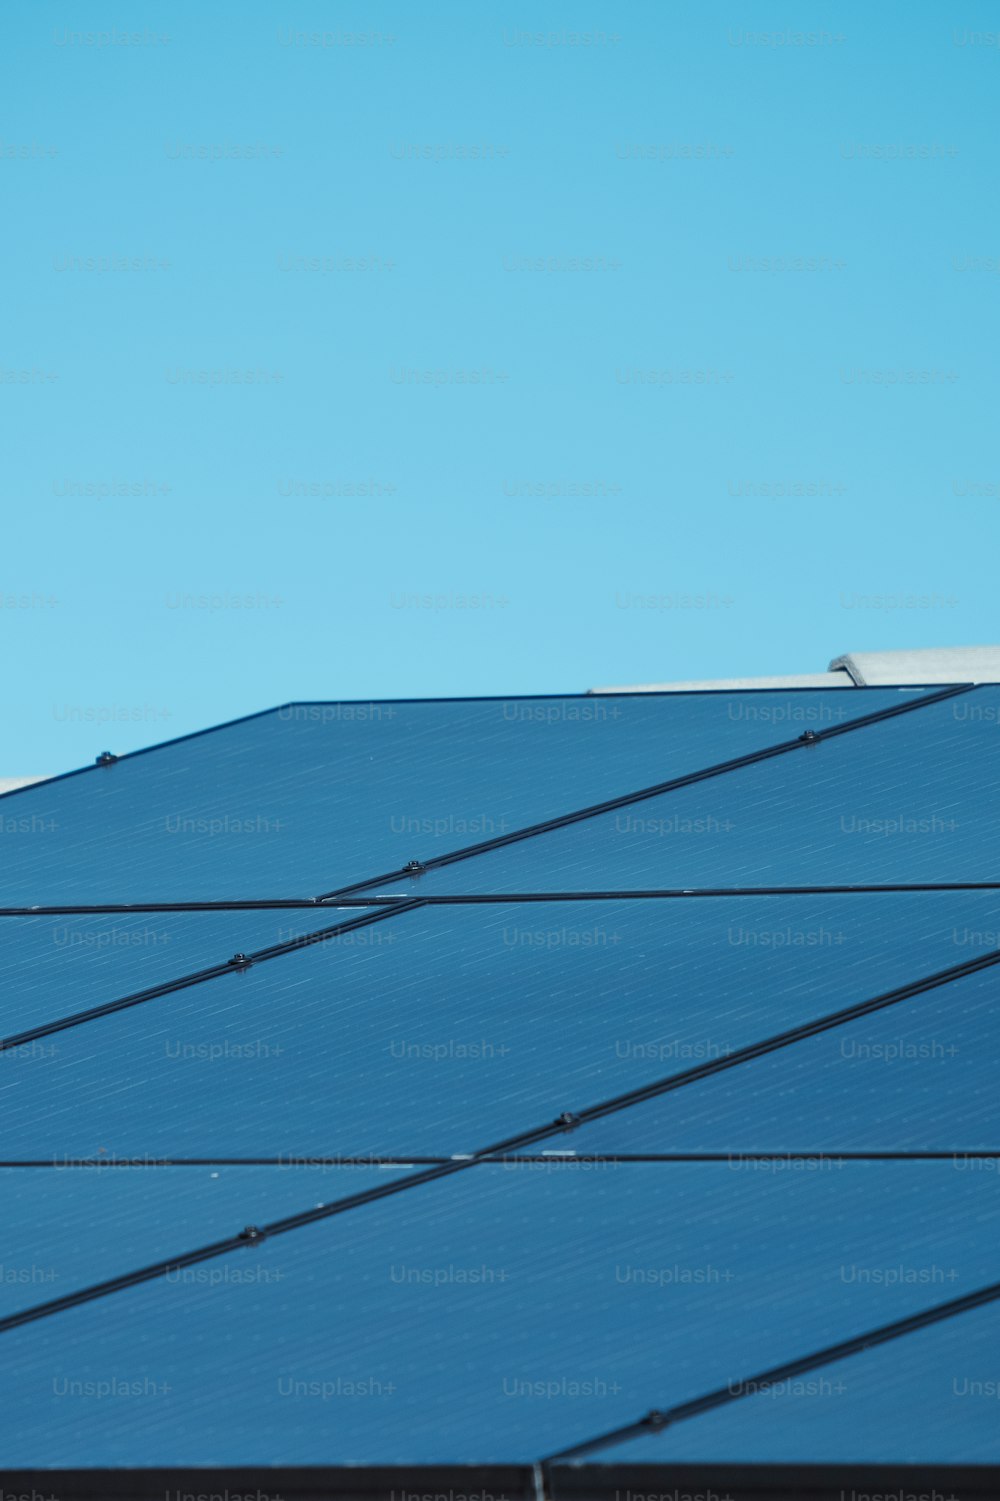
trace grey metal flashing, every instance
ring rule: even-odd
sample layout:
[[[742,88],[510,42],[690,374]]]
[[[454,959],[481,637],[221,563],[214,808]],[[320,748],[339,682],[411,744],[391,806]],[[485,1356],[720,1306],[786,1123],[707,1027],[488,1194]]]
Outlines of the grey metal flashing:
[[[855,687],[863,687],[868,686],[852,654],[846,654],[832,661],[829,669],[831,673],[839,670],[847,673]]]
[[[709,680],[685,680],[589,689],[590,694],[712,691],[795,690],[810,688],[893,687],[931,686],[952,683],[1000,683],[1000,645],[937,647],[882,651],[848,652],[834,658],[825,673],[800,674]]]
[[[906,650],[851,652],[835,658],[830,665],[830,672],[843,671],[849,674],[856,686],[865,687],[953,682],[957,675],[962,681],[977,683],[1000,683],[1000,646],[985,646],[941,647]]]

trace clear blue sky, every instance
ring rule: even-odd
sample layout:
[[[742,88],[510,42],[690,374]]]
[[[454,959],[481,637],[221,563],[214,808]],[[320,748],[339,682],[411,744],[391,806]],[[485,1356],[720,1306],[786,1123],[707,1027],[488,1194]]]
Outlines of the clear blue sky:
[[[997,362],[1000,21],[989,3],[836,4],[504,3],[103,3],[7,0],[0,14],[3,334],[0,344],[3,521],[0,608],[5,690],[0,775],[52,773],[287,700],[579,691],[596,684],[821,669],[841,650],[997,641]]]

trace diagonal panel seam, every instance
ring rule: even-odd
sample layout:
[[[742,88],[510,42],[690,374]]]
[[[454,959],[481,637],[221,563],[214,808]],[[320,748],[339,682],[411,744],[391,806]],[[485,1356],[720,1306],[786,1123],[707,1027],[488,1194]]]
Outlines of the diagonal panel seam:
[[[700,1397],[663,1410],[653,1410],[637,1421],[567,1448],[547,1457],[542,1463],[547,1466],[563,1461],[576,1459],[653,1432],[660,1432],[676,1424],[759,1392],[782,1381],[788,1380],[978,1308],[1000,1299],[1000,1286],[998,1282],[854,1337],[719,1388]]]
[[[427,860],[412,860],[402,869],[348,884],[303,902],[307,906],[363,891],[372,886],[392,882],[524,840],[671,791],[731,772],[793,751],[814,748],[827,740],[978,690],[980,684],[959,684],[861,716],[844,724],[817,731],[809,730],[799,737],[635,791],[551,818]],[[122,910],[170,910],[172,904],[130,905]],[[217,729],[229,728],[227,724],[177,738],[186,740],[213,733]],[[56,781],[95,769],[87,766],[46,781]],[[47,909],[30,906],[11,910],[21,915]],[[227,907],[258,906],[256,902],[234,902],[223,904]],[[162,747],[154,746],[130,753],[129,757],[143,755]],[[271,709],[244,718],[255,719],[278,711]],[[12,796],[30,789],[26,786],[3,795]]]
[[[806,731],[802,736],[641,789],[545,820],[439,856],[409,862],[409,866],[322,894],[318,900],[327,900],[362,891],[371,886],[390,883],[550,832],[584,820],[796,751],[813,750],[826,741],[976,690],[979,685],[969,684],[948,687],[939,692],[873,712],[844,724],[817,731]]]
[[[1000,964],[1000,952],[992,952],[898,987],[867,1000],[825,1015],[703,1063],[580,1112],[579,1123],[593,1120],[738,1066],[839,1026]]]
[[[338,936],[344,932],[367,926],[402,912],[415,910],[432,904],[429,899],[409,898],[378,905],[358,917],[248,954],[238,954],[226,962],[160,984],[125,997],[0,1038],[0,1052],[9,1051],[45,1037],[161,997]],[[591,1107],[579,1116],[580,1120],[596,1118],[595,1112],[606,1113],[742,1063],[845,1022],[988,967],[1000,961],[1000,951],[975,958],[822,1017],[677,1074],[599,1106]]]
[[[228,961],[148,988],[117,1000],[58,1018],[0,1039],[0,1053],[24,1046],[43,1037],[137,1006],[158,998],[228,974],[238,973],[256,963],[263,962],[336,937],[342,933],[355,930],[423,905],[420,899],[412,899],[407,902],[381,908],[309,934],[302,934],[288,941],[245,954],[237,954]]]

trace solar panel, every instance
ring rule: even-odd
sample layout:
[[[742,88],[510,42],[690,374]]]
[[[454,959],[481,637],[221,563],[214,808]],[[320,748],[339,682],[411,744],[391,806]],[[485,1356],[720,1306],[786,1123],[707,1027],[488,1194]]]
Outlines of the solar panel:
[[[0,1059],[0,1100],[6,1157],[92,1156],[101,1146],[122,1156],[441,1155],[469,1152],[631,1090],[730,1058],[762,1041],[983,958],[982,938],[1000,928],[1000,893],[887,893],[863,902],[852,896],[710,898],[693,902],[556,902],[423,907],[342,932],[243,969],[218,964],[209,977],[84,1023],[31,1037]],[[689,1142],[706,1134],[725,1151],[747,1136],[751,1105],[765,1134],[782,1131],[766,1112],[815,1057],[836,1059],[844,1038],[898,1038],[920,1024],[949,1043],[952,1033],[934,991],[747,1069],[746,1065],[679,1097],[585,1129],[617,1150],[646,1150],[649,1140]],[[193,925],[231,931],[210,941],[217,961],[256,924],[265,939],[279,933],[290,941],[315,932],[315,912],[156,914],[170,950],[187,954]],[[935,1055],[927,1087],[942,1087],[941,1128],[957,1104],[944,1079],[986,1090],[988,1064],[970,1039],[989,1040],[988,979],[959,1039],[966,1049],[947,1075]],[[67,970],[46,1019],[55,1023],[83,1003],[116,1003],[106,975],[78,994]],[[58,933],[64,918],[6,918],[0,933],[27,926],[32,948],[47,951],[45,929]],[[823,1140],[821,1105],[801,1125],[809,1141],[779,1139],[782,1149]],[[878,1067],[860,1071],[875,1093],[869,1116],[896,1075]],[[989,1101],[971,1121],[991,1145]],[[100,938],[117,919],[100,917],[92,931]],[[962,1109],[972,1110],[974,1096],[961,1093]],[[943,1145],[971,1144],[960,1132]],[[865,1144],[863,1116],[854,1129]],[[196,957],[210,953],[207,935]]]
[[[87,1287],[156,1262],[178,1250],[235,1234],[249,1226],[319,1203],[350,1186],[351,1191],[406,1175],[406,1168],[341,1167],[336,1171],[306,1163],[286,1163],[277,1168],[221,1163],[169,1167],[155,1165],[155,1159],[138,1155],[131,1166],[105,1152],[84,1165],[57,1158],[37,1166],[4,1169],[0,1176],[0,1220],[4,1227],[0,1282],[0,1319],[52,1299],[70,1296]],[[212,1287],[242,1280],[261,1280],[244,1265],[221,1262],[169,1274],[167,1285]]]
[[[828,1462],[881,1463],[888,1452],[898,1457],[896,1487],[912,1493],[898,1467],[903,1464],[984,1465],[1000,1461],[1000,1433],[992,1406],[998,1399],[996,1350],[1000,1347],[1000,1309],[995,1303],[906,1336],[905,1349],[895,1344],[867,1350],[806,1375],[768,1382],[732,1381],[735,1400],[718,1410],[610,1447],[599,1456],[607,1464],[651,1463],[672,1465],[711,1454],[720,1462],[767,1463]],[[972,1493],[960,1485],[960,1496]]]
[[[957,1170],[974,1170],[981,1165],[967,1160],[969,1151],[1000,1151],[995,1075],[1000,1043],[1000,969],[991,967],[814,1036],[803,1037],[776,1051],[741,1060],[737,1053],[714,1053],[721,1071],[686,1084],[683,1060],[664,1067],[664,1093],[582,1124],[567,1137],[564,1145],[579,1154],[709,1152],[731,1154],[735,1167],[744,1161],[748,1170],[794,1170],[797,1164],[757,1162],[754,1153],[937,1152],[954,1155]]]
[[[437,867],[384,890],[421,894],[656,890],[675,888],[995,881],[995,851],[1000,834],[999,688],[982,688],[813,743],[803,743],[779,760],[767,760],[551,830],[540,836]]]
[[[0,902],[7,904],[220,900],[310,896],[402,867],[406,862],[503,836],[512,830],[792,739],[805,730],[822,729],[921,699],[921,692],[874,689],[853,693],[819,690],[797,693],[653,695],[292,705],[8,795],[0,803],[5,844],[12,858],[0,873]]]
[[[822,1495],[853,1466],[1000,1462],[988,1399],[998,1280],[997,987],[1000,983],[1000,884],[994,866],[1000,688],[295,705],[7,796],[0,924],[0,1351],[4,1476],[49,1473],[61,1498],[147,1493],[168,1472],[186,1485],[310,1495],[476,1494],[604,1499],[635,1472],[662,1498],[687,1464],[703,1490],[739,1465],[752,1494]]]
[[[947,1164],[853,1163],[838,1172],[761,1179],[733,1173],[722,1164],[629,1164],[587,1172],[577,1167],[483,1166],[260,1242],[204,1266],[233,1266],[233,1277],[220,1283],[162,1278],[5,1332],[0,1394],[9,1426],[7,1464],[29,1463],[43,1445],[50,1464],[421,1464],[532,1460],[641,1416],[653,1398],[661,1406],[978,1287],[995,1274],[1000,1199]],[[901,1266],[944,1279],[927,1284],[856,1275]],[[85,1383],[126,1382],[136,1395],[102,1398]]]
[[[0,1035],[15,1034],[120,998],[169,984],[202,971],[226,966],[233,955],[290,943],[295,937],[359,917],[359,912],[312,914],[302,908],[236,912],[124,912],[0,917]],[[376,942],[374,926],[369,937],[342,938],[341,942]]]

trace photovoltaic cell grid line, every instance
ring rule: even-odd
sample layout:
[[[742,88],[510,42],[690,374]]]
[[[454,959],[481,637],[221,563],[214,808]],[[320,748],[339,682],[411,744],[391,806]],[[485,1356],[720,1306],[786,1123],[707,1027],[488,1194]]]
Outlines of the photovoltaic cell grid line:
[[[947,1161],[965,1171],[982,1166],[992,1170],[993,1160],[1000,1160],[1000,1149],[948,1150],[875,1150],[712,1152],[586,1153],[560,1149],[544,1149],[537,1153],[522,1152],[500,1155],[485,1154],[475,1157],[475,1163],[513,1164],[536,1163],[544,1166],[631,1163],[722,1162],[734,1168],[758,1164],[830,1163],[836,1166],[849,1161]],[[331,1168],[402,1167],[433,1166],[456,1160],[448,1157],[407,1156],[406,1161],[399,1157],[313,1156],[298,1165],[278,1155],[267,1157],[140,1157],[98,1156],[82,1158],[63,1157],[57,1160],[33,1158],[0,1158],[0,1167],[58,1171],[74,1167],[109,1171],[141,1167],[202,1168],[278,1167],[284,1170],[296,1165]]]
[[[469,906],[502,903],[543,903],[555,901],[629,901],[639,899],[669,900],[729,896],[786,896],[831,894],[876,895],[903,892],[968,892],[1000,890],[1000,881],[953,881],[949,882],[922,882],[819,884],[801,886],[703,887],[569,892],[506,892],[501,895],[462,893],[424,895],[419,898],[419,905]],[[151,903],[40,904],[0,907],[0,919],[17,917],[131,915],[144,915],[160,913],[265,912],[291,909],[318,914],[342,910],[405,907],[416,904],[418,899],[398,894],[378,895],[365,890],[325,897],[283,900]]]

